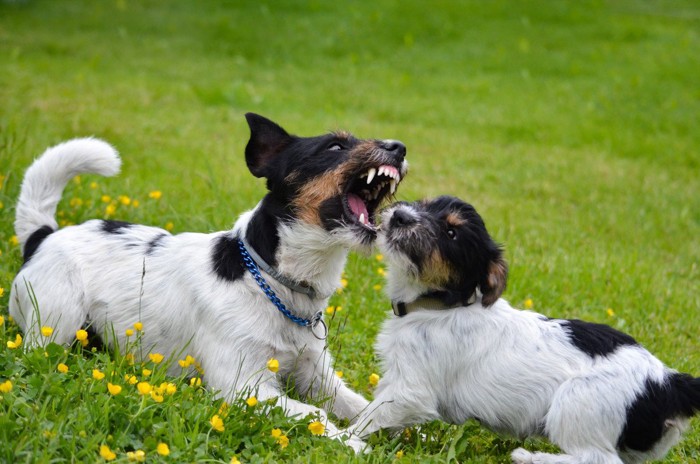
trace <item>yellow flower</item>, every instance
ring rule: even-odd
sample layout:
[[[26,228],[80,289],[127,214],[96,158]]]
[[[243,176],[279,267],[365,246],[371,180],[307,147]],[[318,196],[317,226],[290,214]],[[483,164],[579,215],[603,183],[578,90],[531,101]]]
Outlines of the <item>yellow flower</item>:
[[[139,382],[136,376],[134,375],[126,374],[125,377],[125,382],[126,380],[129,384],[133,385]]]
[[[160,443],[159,442],[156,448],[157,453],[163,456],[168,456],[170,453],[169,446],[165,443]]]
[[[138,331],[142,331],[143,329],[143,325],[141,321],[134,323],[133,328]]]
[[[534,305],[534,303],[532,299],[528,298],[524,301],[524,305],[523,305],[525,309],[532,309]]]
[[[123,195],[121,195],[118,197],[118,201],[123,205],[127,206],[131,203],[131,199],[127,196]]]
[[[184,360],[179,360],[178,363],[182,368],[186,368],[195,363],[195,358],[189,355],[188,354]]]
[[[151,391],[150,394],[151,398],[156,402],[158,403],[162,403],[164,401],[164,397],[162,395],[155,391]]]
[[[225,427],[223,421],[219,415],[215,414],[209,421],[213,429],[220,432],[224,431]]]
[[[326,313],[330,315],[334,314],[335,312],[335,307],[333,306],[328,306],[326,309]]]
[[[69,203],[70,206],[74,208],[78,207],[83,205],[83,200],[79,198],[72,198]]]
[[[404,455],[404,454],[403,450],[398,450],[395,455],[397,459],[401,459]]]
[[[169,222],[165,224],[164,228],[168,231],[172,231],[174,228],[174,224],[171,222]]]
[[[107,461],[111,461],[115,459],[116,459],[116,454],[106,445],[104,444],[100,446],[99,453],[101,457]]]
[[[152,390],[152,386],[147,382],[139,382],[137,385],[137,389],[140,394],[143,395],[149,394]]]
[[[275,438],[278,438],[282,436],[282,432],[281,429],[276,428],[271,431],[271,436]]]
[[[99,370],[97,369],[93,369],[92,372],[92,377],[96,380],[102,380],[105,376],[105,374]]]
[[[380,379],[380,377],[378,374],[374,373],[372,373],[369,377],[369,382],[372,386],[376,386],[378,383]]]
[[[102,202],[106,203],[110,203],[111,201],[111,197],[108,195],[102,195],[101,200]]]
[[[279,362],[276,358],[272,358],[267,361],[267,367],[270,371],[274,373],[278,372],[279,368]]]
[[[121,393],[122,389],[122,387],[108,382],[107,386],[108,390],[111,395],[115,396]]]
[[[281,435],[277,440],[277,441],[281,448],[285,448],[288,446],[289,442],[289,440],[287,436],[285,435]]]
[[[137,450],[133,452],[127,452],[127,459],[130,461],[140,462],[144,462],[145,460],[145,452],[142,450]]]
[[[152,353],[148,355],[150,360],[154,363],[157,364],[158,364],[163,361],[164,357],[162,354],[158,353]]]
[[[228,414],[230,407],[228,403],[224,402],[223,401],[217,413],[218,414],[221,416],[226,417]],[[257,399],[256,402],[257,404]]]
[[[105,216],[113,216],[116,211],[116,204],[112,203],[111,203],[107,205],[105,209]]]
[[[4,316],[0,315],[0,326],[4,325],[5,321]]]
[[[324,424],[319,421],[312,421],[308,426],[309,431],[314,435],[323,435],[325,431],[325,427]]]
[[[132,329],[126,329],[125,334],[128,338],[129,337],[133,336],[134,332]]]
[[[77,340],[83,342],[83,341],[87,341],[88,336],[88,332],[82,329],[81,329],[77,331],[76,330],[76,335],[75,335]]]
[[[231,459],[229,464],[241,464],[237,457],[235,456],[234,455]]]
[[[4,381],[6,382],[0,383],[0,393],[8,393],[12,390],[13,386],[12,382],[9,380]]]
[[[124,357],[124,358],[128,363],[129,365],[133,365],[135,361],[135,358],[133,353],[127,353]]]
[[[167,383],[165,387],[165,393],[171,395],[177,392],[177,386],[173,383]]]
[[[162,194],[162,192],[158,190],[154,190],[156,191],[151,191],[148,195],[149,198],[157,200],[161,198]]]
[[[201,386],[202,382],[202,379],[198,377],[194,377],[190,379],[190,386],[195,387]]]
[[[14,236],[11,236],[9,241],[12,246],[16,246],[20,244],[19,243],[18,239],[16,235],[12,235]]]
[[[377,254],[375,257],[376,260],[382,262],[384,258],[382,254]]]
[[[342,288],[346,288],[348,284],[348,280],[344,278],[342,278],[340,282]]]
[[[251,396],[246,400],[246,404],[250,407],[254,407],[258,402],[257,398],[255,396]]]
[[[73,182],[77,185],[80,185],[81,181],[81,177],[78,175],[77,175],[73,178]]]
[[[382,288],[381,284],[375,284],[373,287],[374,290],[376,291],[380,291]]]
[[[20,334],[17,334],[14,341],[7,341],[7,347],[10,349],[15,349],[20,347],[22,343],[22,338]]]
[[[90,188],[93,189],[93,190],[98,188],[98,183],[94,181],[92,181],[89,185]]]
[[[4,290],[5,291],[3,287],[0,287],[0,296],[1,298],[4,294]]]
[[[381,268],[377,268],[377,273],[382,276],[385,276],[386,272],[385,273],[385,269],[380,267]]]
[[[342,378],[344,374],[343,375],[343,371],[335,371],[335,375],[339,378]]]
[[[145,377],[149,377],[151,375],[152,371],[152,370],[143,368],[145,369],[142,370],[142,375]]]
[[[67,373],[69,369],[67,365],[63,363],[59,363],[57,367],[57,370],[61,373]]]

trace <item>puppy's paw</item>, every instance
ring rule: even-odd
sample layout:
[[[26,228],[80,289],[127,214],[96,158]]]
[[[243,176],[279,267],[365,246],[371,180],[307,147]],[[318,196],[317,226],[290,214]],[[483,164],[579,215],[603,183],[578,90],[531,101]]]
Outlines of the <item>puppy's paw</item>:
[[[357,455],[362,453],[366,454],[371,451],[371,446],[366,443],[366,442],[355,436],[350,436],[345,440],[345,444],[350,447],[354,450]]]
[[[523,448],[518,448],[511,453],[511,457],[513,464],[533,464],[533,454]]]

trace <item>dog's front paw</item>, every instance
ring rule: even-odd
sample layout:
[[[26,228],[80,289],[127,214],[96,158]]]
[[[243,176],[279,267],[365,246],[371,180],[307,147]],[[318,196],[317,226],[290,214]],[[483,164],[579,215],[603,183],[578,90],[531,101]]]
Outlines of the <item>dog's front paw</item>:
[[[511,457],[513,464],[533,464],[533,454],[523,448],[518,448],[511,453]]]
[[[358,437],[357,435],[353,434],[348,430],[341,430],[334,434],[329,434],[329,437],[340,441],[354,450],[357,455],[363,452],[367,453],[367,452],[371,451],[371,447],[363,440]]]

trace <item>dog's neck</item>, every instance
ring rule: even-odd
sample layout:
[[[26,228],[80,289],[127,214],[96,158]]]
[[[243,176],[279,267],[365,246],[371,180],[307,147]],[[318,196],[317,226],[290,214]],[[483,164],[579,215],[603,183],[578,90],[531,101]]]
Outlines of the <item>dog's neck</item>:
[[[271,217],[263,201],[253,210],[241,215],[234,228],[236,232],[245,238],[248,245],[278,275],[284,279],[276,279],[293,291],[295,285],[286,285],[285,279],[314,289],[315,296],[320,299],[328,298],[339,285],[342,272],[347,258],[348,248],[320,227],[296,222],[286,223],[276,217]]]
[[[469,306],[477,302],[478,298],[477,291],[465,299],[460,297],[458,298],[448,292],[440,291],[434,291],[422,295],[411,301],[404,301],[392,300],[392,308],[395,316],[402,317],[412,312],[423,310],[446,310]]]

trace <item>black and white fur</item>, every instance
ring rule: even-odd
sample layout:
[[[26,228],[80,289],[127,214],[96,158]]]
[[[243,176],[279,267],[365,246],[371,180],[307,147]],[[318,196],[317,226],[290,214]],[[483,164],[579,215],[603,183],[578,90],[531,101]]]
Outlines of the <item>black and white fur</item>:
[[[472,417],[493,430],[521,437],[543,435],[561,448],[564,454],[549,454],[517,449],[512,453],[513,463],[562,464],[605,464],[636,463],[663,457],[688,426],[689,418],[700,409],[700,379],[668,369],[631,337],[607,326],[575,320],[550,319],[534,312],[517,310],[498,297],[505,288],[507,269],[499,246],[492,241],[481,218],[472,206],[452,197],[392,206],[383,213],[381,231],[377,242],[388,263],[388,292],[395,306],[412,309],[403,317],[390,317],[384,324],[375,346],[384,370],[371,404],[352,428],[361,438],[381,428],[395,429],[436,419],[459,425]]]
[[[295,325],[270,302],[242,264],[236,237],[244,236],[257,253],[283,277],[316,288],[317,298],[293,291],[262,273],[279,298],[299,317],[309,318],[327,306],[328,298],[338,286],[349,249],[369,248],[375,237],[374,214],[380,202],[392,193],[407,170],[405,145],[393,140],[360,140],[344,132],[304,138],[291,135],[275,123],[255,114],[246,114],[251,133],[245,152],[246,162],[253,175],[266,178],[269,192],[254,209],[241,215],[232,230],[208,234],[186,233],[175,235],[158,228],[115,221],[93,220],[59,230],[54,216],[65,185],[77,173],[95,173],[108,176],[118,173],[121,161],[111,145],[96,139],[75,139],[48,149],[26,172],[16,210],[16,234],[23,247],[25,261],[12,286],[9,311],[24,332],[29,346],[40,344],[39,326],[53,326],[55,342],[71,345],[77,330],[87,326],[111,345],[125,346],[125,330],[141,320],[143,353],[158,352],[170,358],[169,372],[176,376],[182,372],[176,360],[190,354],[201,364],[207,386],[229,400],[240,392],[255,391],[259,400],[278,397],[289,415],[319,414],[326,421],[325,411],[282,395],[290,382],[302,396],[318,400],[340,418],[354,419],[368,402],[350,389],[334,373],[331,356],[309,328]],[[269,358],[279,359],[280,368],[276,376],[265,368]],[[339,431],[329,422],[326,428],[328,436],[338,436]],[[349,444],[357,449],[360,441],[351,438]]]

